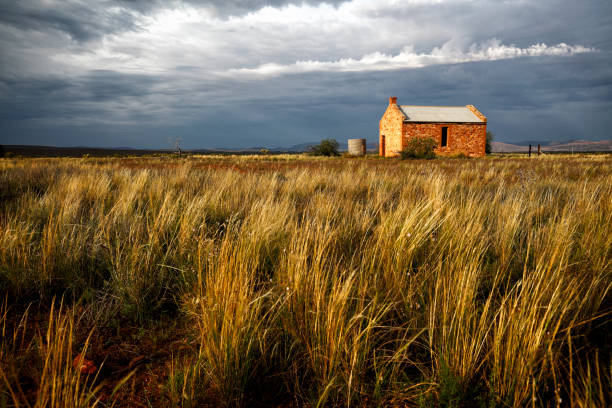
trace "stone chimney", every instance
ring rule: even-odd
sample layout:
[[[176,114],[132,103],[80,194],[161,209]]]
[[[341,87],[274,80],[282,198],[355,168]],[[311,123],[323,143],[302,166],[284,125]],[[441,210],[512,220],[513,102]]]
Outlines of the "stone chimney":
[[[397,97],[390,97],[389,100],[389,104],[392,105],[396,105],[397,103]]]

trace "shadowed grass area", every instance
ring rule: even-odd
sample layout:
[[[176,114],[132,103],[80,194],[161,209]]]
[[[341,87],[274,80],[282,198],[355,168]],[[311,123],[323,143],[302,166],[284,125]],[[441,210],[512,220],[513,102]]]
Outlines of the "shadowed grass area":
[[[509,157],[415,161],[266,155],[168,158],[0,159],[0,290],[7,296],[2,321],[0,400],[10,406],[27,405],[71,394],[74,407],[115,401],[115,406],[329,406],[605,406],[611,402],[612,157],[608,155]],[[112,369],[101,369],[95,384],[72,372],[65,361],[83,350],[99,365],[107,358]],[[37,367],[49,360],[53,371],[22,371],[18,365],[25,360]],[[18,343],[23,331],[49,333],[37,342]],[[48,380],[57,376],[63,386],[49,392]],[[24,329],[25,318],[36,321],[32,329]],[[51,306],[58,296],[65,300],[61,308]]]

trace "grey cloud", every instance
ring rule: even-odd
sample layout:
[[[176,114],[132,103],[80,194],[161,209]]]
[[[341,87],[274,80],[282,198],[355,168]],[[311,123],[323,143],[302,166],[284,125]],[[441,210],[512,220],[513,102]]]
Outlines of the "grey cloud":
[[[606,137],[604,130],[612,124],[605,111],[612,109],[612,82],[605,55],[581,55],[560,62],[553,58],[516,60],[466,64],[382,73],[314,73],[273,79],[269,81],[243,82],[228,80],[222,83],[202,81],[187,92],[184,83],[159,77],[136,77],[100,71],[69,86],[65,83],[40,83],[28,91],[27,85],[13,85],[20,92],[40,95],[50,90],[48,98],[33,98],[13,106],[16,111],[1,118],[16,134],[29,132],[31,140],[41,143],[61,129],[72,136],[72,145],[96,132],[97,145],[117,146],[117,135],[124,135],[126,143],[133,146],[164,147],[169,136],[181,137],[186,148],[268,146],[289,145],[332,137],[342,140],[352,137],[365,137],[375,142],[378,122],[390,95],[399,95],[401,104],[454,105],[474,104],[489,117],[489,127],[499,139],[512,142],[528,139],[600,139]],[[575,78],[575,69],[586,65],[594,67],[586,78]],[[42,123],[37,127],[22,118],[36,118]],[[590,127],[579,125],[584,117],[589,117]],[[79,118],[71,124],[64,119]],[[85,126],[88,121],[96,125]],[[14,138],[3,143],[15,142]]]
[[[96,71],[91,71],[87,77],[81,79],[84,92],[88,94],[93,101],[115,100],[119,98],[139,98],[152,93],[156,83],[159,83],[162,79],[153,77],[149,75],[121,74],[106,70],[100,70]]]
[[[215,15],[221,17],[227,17],[231,15],[242,15],[246,13],[256,11],[266,6],[275,7],[281,7],[289,5],[297,5],[304,4],[317,5],[325,3],[337,6],[349,0],[195,0],[175,1],[153,0],[115,0],[118,5],[146,14],[152,11],[167,8],[172,8],[182,3],[205,8]]]
[[[30,30],[41,31],[56,30],[66,33],[72,39],[80,42],[98,38],[103,35],[128,29],[135,28],[134,20],[129,13],[110,12],[108,7],[113,3],[106,2],[94,3],[89,6],[82,3],[77,3],[70,1],[52,4],[31,0],[21,0],[17,2],[9,0],[3,0],[0,4],[0,24],[6,24],[11,25],[21,30]]]
[[[206,7],[220,16],[239,15],[250,12],[255,11],[267,6],[274,7],[279,7],[286,6],[291,4],[295,5],[304,4],[318,5],[324,3],[331,4],[336,6],[349,0],[189,0],[186,2],[196,5]]]
[[[543,0],[531,3],[486,1],[412,6],[400,16],[379,8],[376,24],[415,25],[415,37],[382,36],[375,45],[386,44],[379,51],[396,53],[400,47],[413,42],[418,53],[452,40],[464,46],[493,38],[524,48],[541,41],[553,45],[562,42],[598,48],[600,52],[560,58],[541,57],[374,72],[348,73],[313,72],[256,80],[213,74],[229,64],[220,54],[228,49],[224,45],[198,59],[180,60],[156,70],[124,70],[131,56],[136,57],[139,43],[127,42],[121,54],[127,61],[111,62],[102,69],[94,61],[67,73],[70,64],[51,70],[59,52],[88,58],[95,50],[94,43],[105,35],[140,29],[137,19],[165,8],[173,9],[180,3],[118,0],[90,4],[58,3],[46,8],[34,0],[16,3],[0,0],[0,143],[64,145],[167,147],[167,137],[181,137],[186,148],[269,146],[285,146],[332,137],[342,140],[351,137],[365,137],[375,142],[378,122],[390,95],[397,95],[404,104],[475,105],[489,117],[489,126],[501,141],[584,138],[589,139],[610,138],[612,93],[612,4],[607,1],[578,2]],[[349,31],[338,45],[331,40],[315,51],[311,39],[287,43],[284,33],[261,27],[268,41],[260,44],[257,35],[244,39],[244,44],[232,44],[236,61],[254,66],[267,62],[293,63],[296,58],[362,58],[364,49],[372,46],[367,38]],[[253,11],[267,5],[276,6],[302,2],[281,1],[194,1],[190,3],[204,6],[221,17]],[[165,62],[184,51],[177,49],[176,54],[162,55]],[[321,36],[319,27],[313,27],[315,40]],[[144,51],[161,52],[156,44]],[[125,11],[109,10],[113,5],[124,7]]]
[[[609,45],[612,39],[609,35],[612,19],[612,3],[605,0],[594,0],[581,2],[546,0],[530,3],[509,1],[501,3],[496,0],[484,0],[477,3],[467,2],[455,2],[435,4],[414,4],[400,9],[384,7],[371,12],[381,19],[404,19],[408,25],[418,23],[428,37],[432,35],[430,28],[437,27],[443,33],[455,32],[463,26],[478,26],[478,30],[468,35],[467,41],[487,39],[497,35],[523,46],[531,45],[534,37],[553,43],[578,41],[586,36],[594,38],[603,45]],[[71,1],[49,4],[34,0],[0,0],[0,24],[9,24],[21,29],[42,30],[55,29],[66,33],[78,41],[86,41],[110,33],[137,28],[133,15],[126,10],[145,15],[163,9],[174,9],[184,3],[206,8],[219,16],[238,15],[258,10],[266,6],[277,7],[304,4],[318,5],[323,3],[338,6],[348,0],[188,0],[184,1],[138,0],[107,0],[86,4]],[[422,38],[417,37],[419,46],[430,47]],[[124,10],[109,12],[115,5]],[[440,22],[451,22],[440,26]]]

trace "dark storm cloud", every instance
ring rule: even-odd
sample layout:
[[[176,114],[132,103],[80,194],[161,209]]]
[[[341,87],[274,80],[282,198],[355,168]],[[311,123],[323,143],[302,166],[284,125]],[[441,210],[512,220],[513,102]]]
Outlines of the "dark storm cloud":
[[[11,0],[1,0],[0,5],[0,24],[6,24],[22,30],[31,30],[43,32],[51,30],[55,30],[67,33],[74,41],[85,41],[100,37],[106,34],[134,28],[134,21],[132,16],[125,12],[109,12],[105,6],[111,6],[112,2],[103,2],[88,4],[70,1],[58,3],[48,3],[31,0],[21,0],[16,2]]]
[[[207,8],[222,16],[233,15],[239,15],[260,9],[264,7],[280,7],[290,5],[308,4],[315,5],[325,3],[334,5],[338,5],[348,0],[187,0],[186,3],[198,6],[202,6]],[[168,2],[160,1],[134,0],[118,0],[123,4],[136,8],[138,10],[149,10],[155,7],[162,7],[167,6]]]
[[[561,64],[555,63],[554,58],[538,60],[531,59],[465,64],[379,73],[313,73],[297,76],[275,78],[265,82],[227,81],[222,88],[204,82],[186,98],[187,93],[174,87],[169,91],[163,89],[164,78],[124,76],[101,72],[71,84],[63,82],[42,82],[34,85],[14,84],[15,94],[50,95],[44,98],[18,99],[13,118],[2,117],[5,123],[14,125],[19,119],[37,117],[41,128],[63,129],[66,134],[96,135],[97,145],[116,146],[143,146],[143,137],[147,138],[146,146],[166,148],[168,137],[180,135],[186,148],[254,146],[286,146],[331,137],[341,140],[354,137],[363,137],[376,141],[378,121],[390,95],[400,95],[400,104],[455,105],[474,104],[489,117],[489,127],[499,139],[511,142],[529,139],[556,140],[606,138],[604,130],[612,124],[605,111],[612,111],[612,82],[605,57],[589,55],[572,57]],[[575,67],[585,65],[593,67],[589,78],[575,78]],[[127,110],[133,99],[148,102],[148,109]],[[99,125],[87,127],[74,118],[99,119]],[[173,118],[159,124],[156,115]],[[45,144],[45,137],[40,137],[31,143]],[[589,118],[589,127],[582,126],[585,116]],[[18,138],[11,138],[4,143],[18,143]],[[37,133],[30,122],[28,132]],[[250,96],[242,100],[238,94]]]
[[[19,144],[168,147],[168,138],[181,137],[186,148],[268,146],[285,146],[332,137],[342,140],[351,137],[377,138],[378,122],[390,95],[400,96],[400,103],[430,105],[475,105],[489,117],[489,126],[501,141],[610,138],[612,99],[612,4],[608,1],[470,1],[464,0],[395,2],[382,0],[323,1],[171,1],[115,0],[93,2],[28,0],[18,2],[0,1],[0,143]],[[392,69],[405,46],[411,45],[414,51],[398,64],[404,68]],[[536,56],[518,56],[534,45],[547,43]],[[569,43],[570,49],[554,54],[558,43]],[[354,72],[339,70],[352,57]],[[422,68],[405,68],[411,61],[425,61]],[[320,62],[315,71],[303,71],[314,61]],[[388,70],[376,72],[383,62],[390,64]],[[275,73],[268,68],[275,65],[282,68]],[[465,63],[452,63],[468,55]]]
[[[129,11],[133,11],[145,15],[157,10],[176,6],[177,2],[155,0],[117,0],[93,2],[88,4],[80,2],[69,1],[53,3],[46,3],[34,0],[0,0],[0,23],[12,25],[18,28],[38,31],[55,30],[64,32],[77,41],[85,41],[97,38],[106,34],[136,28],[134,17]],[[218,0],[214,1],[198,0],[189,0],[184,3],[205,7],[216,14],[223,16],[234,14],[242,14],[260,9],[266,6],[276,7],[302,3],[302,1],[280,0]],[[330,4],[341,4],[343,0],[315,1],[303,2],[309,4],[320,4],[324,2]],[[109,12],[112,7],[124,8],[123,12],[119,11]]]
[[[68,80],[61,78],[50,78],[35,80],[23,80],[3,81],[3,95],[0,99],[1,112],[0,120],[17,121],[25,119],[34,119],[43,126],[64,125],[72,121],[82,124],[87,123],[94,124],[119,122],[125,125],[127,121],[145,117],[152,119],[154,114],[159,113],[159,108],[154,109],[150,106],[133,109],[133,101],[143,101],[148,98],[159,98],[162,93],[154,94],[155,85],[160,83],[161,79],[148,75],[129,75],[100,70],[92,72],[85,76]]]
[[[102,70],[93,71],[85,78],[83,78],[82,89],[90,96],[93,101],[115,100],[122,97],[135,98],[139,98],[151,93],[155,83],[160,81],[160,79],[147,75],[136,75],[118,74],[112,71]]]
[[[400,103],[428,105],[457,105],[474,104],[489,117],[489,126],[501,140],[520,141],[529,138],[555,140],[604,138],[603,129],[612,124],[612,120],[603,112],[612,110],[612,78],[607,59],[603,55],[573,57],[561,62],[551,58],[474,63],[377,73],[340,74],[314,73],[290,81],[285,78],[274,80],[274,88],[283,88],[285,96],[280,101],[258,101],[262,114],[270,110],[270,119],[275,118],[279,124],[277,132],[288,136],[297,133],[302,141],[317,140],[324,137],[335,137],[341,140],[353,137],[365,137],[375,142],[377,136],[377,125],[391,95],[400,95]],[[594,68],[588,77],[577,79],[575,68],[586,64]],[[302,89],[304,83],[317,84],[314,88]],[[593,121],[586,127],[583,121],[586,116]],[[264,88],[249,91],[265,92]],[[252,105],[249,110],[258,109]]]

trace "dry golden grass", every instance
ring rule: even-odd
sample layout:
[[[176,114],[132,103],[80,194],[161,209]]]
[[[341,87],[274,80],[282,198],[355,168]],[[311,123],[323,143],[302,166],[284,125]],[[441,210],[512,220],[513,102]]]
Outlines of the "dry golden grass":
[[[129,345],[149,336],[158,348],[171,347],[155,338],[159,325],[176,324],[184,349],[163,359],[153,359],[134,377],[156,382],[156,393],[139,391],[132,378],[132,392],[143,404],[165,406],[405,406],[604,406],[611,403],[612,157],[608,155],[552,156],[536,158],[496,156],[482,159],[439,159],[427,161],[279,156],[91,159],[0,159],[0,287],[8,300],[2,322],[0,399],[8,405],[41,406],[38,402],[71,396],[72,406],[93,405],[104,388],[130,382],[114,374],[87,383],[65,365],[87,343],[87,334],[101,329],[120,332],[127,325],[147,334],[123,338]],[[18,346],[30,302],[37,316],[49,316],[41,341]],[[46,368],[26,374],[15,365],[27,359]],[[49,306],[57,296],[64,296],[64,308]],[[117,406],[130,405],[119,392]]]

